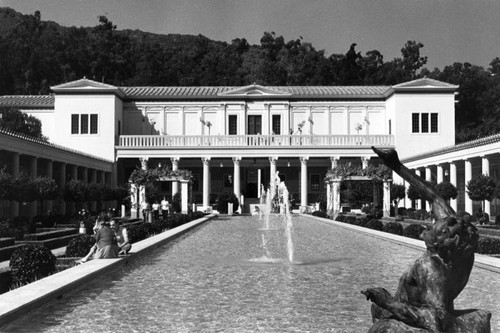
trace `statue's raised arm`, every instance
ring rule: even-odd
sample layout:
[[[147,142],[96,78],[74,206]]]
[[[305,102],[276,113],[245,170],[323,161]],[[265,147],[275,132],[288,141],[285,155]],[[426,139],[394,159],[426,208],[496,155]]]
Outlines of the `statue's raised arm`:
[[[433,212],[436,222],[422,233],[421,237],[425,242],[427,250],[401,277],[394,297],[385,288],[370,288],[361,292],[372,302],[372,317],[374,324],[369,331],[373,333],[389,332],[426,332],[485,333],[490,332],[490,323],[491,313],[483,310],[455,310],[453,302],[467,284],[474,262],[474,252],[477,247],[478,237],[477,229],[471,224],[470,217],[457,218],[455,212],[437,192],[431,184],[418,176],[401,163],[395,149],[379,149],[372,147],[373,151],[381,158],[385,165],[401,176],[405,181],[414,186],[424,199],[431,202]]]

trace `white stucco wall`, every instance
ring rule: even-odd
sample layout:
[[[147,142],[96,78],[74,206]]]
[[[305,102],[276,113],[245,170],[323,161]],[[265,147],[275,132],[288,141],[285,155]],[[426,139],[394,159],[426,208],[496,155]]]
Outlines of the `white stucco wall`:
[[[395,136],[395,144],[400,158],[415,155],[455,144],[455,122],[454,99],[453,93],[396,93],[390,99],[388,103],[390,117],[394,116],[394,120],[392,126],[393,133]],[[412,133],[412,113],[438,113],[438,133]]]
[[[98,94],[94,95],[66,95],[58,94],[55,99],[55,109],[54,113],[55,125],[55,129],[51,138],[51,142],[109,160],[114,160],[115,131],[117,130],[117,124],[116,115],[121,112],[121,102],[113,95],[102,95]],[[98,114],[98,134],[71,134],[71,114]]]

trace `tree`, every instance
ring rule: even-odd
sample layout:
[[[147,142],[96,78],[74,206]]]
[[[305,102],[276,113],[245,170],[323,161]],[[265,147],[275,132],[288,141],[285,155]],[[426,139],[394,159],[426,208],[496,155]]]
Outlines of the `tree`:
[[[20,172],[18,176],[13,178],[12,182],[12,186],[10,192],[8,196],[9,199],[19,202],[32,202],[37,200],[37,194],[34,180],[30,176],[30,175],[24,172]]]
[[[57,198],[59,191],[58,185],[57,185],[56,181],[48,177],[38,177],[34,181],[34,186],[36,193],[36,198],[40,201],[42,213],[44,212],[44,208],[43,204],[44,200],[53,200]]]
[[[482,211],[484,211],[484,200],[491,201],[494,196],[497,184],[493,178],[489,176],[482,174],[472,178],[466,185],[468,195],[471,200],[476,201],[481,201],[482,205]]]
[[[407,191],[407,195],[410,200],[414,201],[422,199],[422,198],[419,192],[415,187],[410,184],[410,185]]]
[[[395,215],[398,216],[397,212],[399,204],[399,201],[405,198],[406,194],[406,187],[402,184],[396,184],[392,183],[390,189],[390,200],[395,203]]]
[[[4,168],[0,170],[0,200],[3,199],[7,199],[11,190],[13,181],[13,177],[7,172],[5,168]]]
[[[78,180],[70,180],[70,181],[66,183],[65,188],[64,186],[63,196],[65,200],[70,202],[81,203],[85,201],[87,196],[87,188],[85,184]]]
[[[41,139],[46,140],[42,135],[42,126],[40,120],[32,116],[23,113],[16,108],[8,107],[4,107],[0,106],[0,127],[8,130],[24,134],[37,138]]]
[[[456,199],[458,193],[457,189],[454,185],[449,182],[445,181],[441,182],[441,183],[437,184],[435,188],[439,195],[445,200]]]

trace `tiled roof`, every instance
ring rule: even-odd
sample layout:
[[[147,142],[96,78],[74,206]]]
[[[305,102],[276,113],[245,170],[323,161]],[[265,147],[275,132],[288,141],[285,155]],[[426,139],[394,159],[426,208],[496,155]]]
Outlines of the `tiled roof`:
[[[54,95],[12,95],[10,96],[0,96],[0,106],[11,106],[33,108],[54,108]]]
[[[470,141],[459,144],[446,147],[432,151],[402,159],[402,162],[406,163],[415,161],[444,154],[458,151],[478,147],[483,146],[494,143],[500,142],[500,134],[496,134],[490,136]]]
[[[285,94],[290,94],[294,97],[350,97],[354,96],[377,97],[381,97],[392,87],[386,86],[266,86],[266,88],[284,93]],[[183,87],[177,86],[175,87],[120,87],[120,90],[125,94],[127,98],[154,97],[177,98],[198,96],[199,97],[220,97],[220,95],[242,87],[215,86],[209,87]]]
[[[32,142],[32,143],[49,147],[69,152],[88,157],[94,159],[112,163],[114,162],[107,160],[100,157],[96,156],[76,150],[59,145],[55,144],[21,133],[9,130],[4,128],[0,128],[0,135],[6,135],[12,137],[18,138],[20,140]]]

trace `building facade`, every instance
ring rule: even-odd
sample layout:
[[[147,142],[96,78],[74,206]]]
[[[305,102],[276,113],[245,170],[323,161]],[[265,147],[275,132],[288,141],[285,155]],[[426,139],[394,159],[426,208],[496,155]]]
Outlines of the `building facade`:
[[[53,143],[113,162],[112,185],[123,184],[135,168],[167,164],[174,169],[190,169],[194,176],[193,190],[196,203],[205,207],[209,206],[217,195],[226,192],[233,192],[246,204],[257,201],[263,185],[266,189],[277,171],[300,206],[309,206],[325,195],[324,178],[327,171],[338,163],[352,163],[364,166],[379,162],[370,147],[395,148],[403,159],[452,146],[455,142],[454,109],[456,86],[425,78],[393,86],[352,86],[272,87],[253,84],[241,87],[118,87],[84,79],[51,87],[53,94],[46,96],[0,96],[0,105],[10,105],[41,120],[43,133]],[[177,183],[161,189],[169,194],[179,191]],[[35,99],[43,102],[33,103]]]

